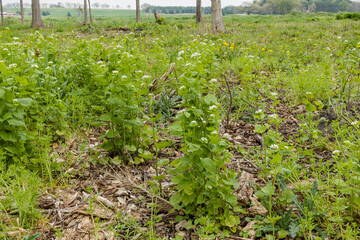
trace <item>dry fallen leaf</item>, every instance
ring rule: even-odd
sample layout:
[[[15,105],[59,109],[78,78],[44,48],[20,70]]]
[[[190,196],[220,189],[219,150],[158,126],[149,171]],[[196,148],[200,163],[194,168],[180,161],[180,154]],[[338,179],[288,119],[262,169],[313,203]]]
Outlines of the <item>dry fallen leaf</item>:
[[[248,232],[249,234],[249,238],[253,240],[256,238],[256,230],[252,229],[252,228],[256,223],[255,219],[254,221],[249,222],[243,229],[243,230]]]
[[[249,214],[255,215],[259,215],[266,216],[268,214],[268,210],[258,201],[256,197],[250,197],[251,203],[254,205],[248,209]]]
[[[253,195],[254,191],[250,183],[248,182],[255,182],[255,180],[254,175],[247,172],[243,171],[241,175],[238,180],[240,186],[236,191],[236,195],[239,201],[243,203],[244,204],[248,204],[250,201],[250,197]]]

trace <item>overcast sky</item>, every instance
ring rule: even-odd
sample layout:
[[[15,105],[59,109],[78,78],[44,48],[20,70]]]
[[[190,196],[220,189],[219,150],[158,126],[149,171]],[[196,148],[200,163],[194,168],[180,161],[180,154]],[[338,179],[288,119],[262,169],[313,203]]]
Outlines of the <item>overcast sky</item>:
[[[169,6],[195,6],[196,2],[196,0],[140,0],[140,4],[147,3],[152,5]],[[119,5],[123,7],[130,5],[134,8],[135,6],[135,0],[91,0],[91,4],[97,2],[101,4],[105,4],[106,3],[112,6],[113,5]],[[250,0],[222,0],[222,6],[234,5],[235,6],[241,5],[242,2],[253,2]],[[81,0],[40,0],[40,3],[55,3],[62,2],[83,3],[83,1]],[[202,6],[210,6],[210,0],[202,0]],[[3,4],[16,2],[20,2],[19,1],[13,0],[3,0]],[[24,2],[29,2],[30,4],[31,0],[24,0]]]

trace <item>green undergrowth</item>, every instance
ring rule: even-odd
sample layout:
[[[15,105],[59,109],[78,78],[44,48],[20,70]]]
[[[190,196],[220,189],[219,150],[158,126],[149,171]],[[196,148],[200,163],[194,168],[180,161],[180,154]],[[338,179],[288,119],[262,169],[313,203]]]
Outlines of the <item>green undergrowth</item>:
[[[360,33],[357,21],[336,21],[334,15],[304,15],[298,16],[225,16],[227,32],[219,35],[210,34],[210,19],[206,15],[204,24],[196,25],[193,17],[179,16],[166,18],[166,25],[158,25],[150,17],[136,25],[132,19],[97,18],[93,26],[79,26],[75,19],[45,19],[46,29],[36,31],[25,29],[15,19],[0,30],[0,217],[11,220],[0,223],[0,237],[6,239],[13,228],[26,229],[26,234],[35,234],[37,224],[43,220],[37,205],[37,199],[48,187],[60,187],[67,183],[69,163],[60,163],[52,153],[54,144],[65,144],[75,129],[104,130],[99,138],[101,148],[107,151],[106,164],[120,163],[130,165],[153,164],[157,174],[149,183],[155,193],[168,198],[175,208],[183,213],[176,221],[186,220],[186,228],[195,231],[202,238],[234,236],[249,237],[250,232],[243,229],[244,223],[255,221],[253,228],[260,239],[358,239],[360,202],[359,181],[359,90]],[[238,187],[237,177],[242,174],[227,167],[233,158],[234,151],[257,165],[264,184],[251,183],[258,201],[266,210],[266,214],[249,214],[248,209],[254,202],[239,204],[233,191]],[[231,121],[254,125],[253,131],[263,138],[263,147],[234,146],[221,131],[230,101],[228,90],[232,92]],[[159,167],[166,167],[174,186],[174,195],[163,196],[162,183],[166,176],[160,174]],[[132,229],[126,237],[130,239],[140,229],[136,222],[119,220],[114,232]],[[160,158],[159,153],[166,148],[181,151],[182,157],[172,161]],[[285,138],[282,128],[289,120],[291,114],[296,121],[296,131]],[[154,209],[146,238],[155,239],[154,224],[158,220]],[[125,33],[103,30],[112,27],[128,27],[137,32]],[[167,79],[160,78],[174,62],[176,68]],[[181,138],[181,146],[177,148],[175,142]],[[303,111],[295,112],[301,104]],[[290,109],[283,114],[284,106]],[[229,90],[225,82],[229,80]]]

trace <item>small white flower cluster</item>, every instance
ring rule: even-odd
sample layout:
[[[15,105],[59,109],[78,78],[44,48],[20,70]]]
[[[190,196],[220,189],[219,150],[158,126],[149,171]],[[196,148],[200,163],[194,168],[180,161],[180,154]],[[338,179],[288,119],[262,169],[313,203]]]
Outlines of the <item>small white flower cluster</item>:
[[[340,155],[340,151],[338,150],[334,150],[332,153],[333,155],[338,156]]]
[[[276,114],[272,114],[268,116],[269,118],[276,119],[278,118],[278,115]]]
[[[209,107],[209,109],[210,111],[217,108],[217,106],[215,105],[213,105]]]
[[[216,79],[212,79],[208,82],[211,83],[217,83],[217,80]]]
[[[208,139],[206,137],[202,137],[200,140],[204,143],[208,143]]]
[[[146,79],[150,78],[152,76],[146,75],[145,75],[141,78],[145,80]]]
[[[201,54],[197,52],[193,54],[192,53],[191,58],[193,58],[199,56],[201,56]]]
[[[275,144],[273,144],[269,147],[273,150],[275,150],[279,149],[279,146]]]
[[[197,126],[198,125],[196,121],[191,121],[190,126],[193,127]]]
[[[275,92],[273,92],[269,94],[272,96],[277,96],[279,94]]]
[[[359,125],[359,121],[355,121],[350,123],[352,124],[350,125],[354,126],[358,126]]]
[[[185,53],[185,51],[181,50],[183,51],[179,51],[178,55],[179,57]]]
[[[258,109],[255,113],[255,114],[259,114],[263,112],[262,109]]]

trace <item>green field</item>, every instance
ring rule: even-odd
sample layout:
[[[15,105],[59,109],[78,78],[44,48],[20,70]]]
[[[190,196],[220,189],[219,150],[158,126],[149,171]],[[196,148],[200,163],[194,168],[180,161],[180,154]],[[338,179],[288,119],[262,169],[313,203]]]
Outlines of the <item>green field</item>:
[[[152,15],[145,15],[140,23],[135,23],[135,12],[131,10],[93,10],[95,24],[85,27],[74,9],[49,9],[51,15],[43,18],[44,29],[29,30],[30,18],[26,18],[26,25],[22,26],[18,17],[6,18],[5,26],[0,28],[0,239],[268,239],[360,239],[360,223],[360,123],[360,22],[347,19],[337,20],[335,14],[311,14],[295,13],[283,16],[233,15],[224,17],[226,33],[211,34],[211,16],[205,16],[202,24],[196,24],[192,15],[163,15],[166,25],[157,25]],[[119,27],[132,29],[128,31],[108,30]],[[69,10],[72,17],[66,17]]]

